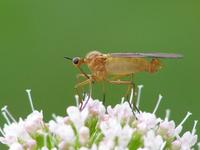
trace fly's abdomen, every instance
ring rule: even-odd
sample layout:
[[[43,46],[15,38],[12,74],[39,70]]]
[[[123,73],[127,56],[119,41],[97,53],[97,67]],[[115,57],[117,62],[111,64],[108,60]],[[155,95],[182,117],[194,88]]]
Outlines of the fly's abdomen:
[[[147,66],[148,68],[148,63],[145,59],[141,58],[115,58],[111,57],[106,60],[106,62],[105,67],[108,74],[113,75],[124,75],[131,74],[139,72],[146,71]]]

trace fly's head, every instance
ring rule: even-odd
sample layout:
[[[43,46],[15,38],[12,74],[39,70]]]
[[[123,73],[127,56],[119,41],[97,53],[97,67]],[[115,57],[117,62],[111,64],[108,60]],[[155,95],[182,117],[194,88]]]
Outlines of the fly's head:
[[[68,57],[63,57],[66,59],[71,60],[72,64],[77,67],[79,67],[84,63],[84,59],[83,59],[79,57],[70,58]]]

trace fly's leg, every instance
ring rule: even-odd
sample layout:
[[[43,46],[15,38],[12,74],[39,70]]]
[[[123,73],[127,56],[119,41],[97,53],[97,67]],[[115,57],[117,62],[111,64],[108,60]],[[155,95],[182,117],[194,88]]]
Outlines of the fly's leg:
[[[80,104],[80,108],[82,108],[83,100],[80,93],[78,88],[75,88],[75,91],[78,96],[78,103]]]
[[[119,85],[123,84],[124,85],[132,86],[132,82],[130,81],[123,81],[119,80],[115,81],[111,80],[108,80],[106,81],[112,84],[116,84]],[[130,107],[131,107],[134,117],[135,115],[135,114],[133,110],[132,105],[130,102],[131,101],[128,101]]]
[[[131,82],[128,86],[127,93],[126,91],[125,97],[126,97],[128,102],[130,103],[129,104],[132,109],[135,108],[135,109],[139,114],[140,112],[140,111],[137,107],[134,100],[133,101],[132,99],[136,98],[135,97],[135,95],[136,91],[135,93],[136,86],[134,82],[132,80]],[[130,101],[128,99],[130,98],[128,98],[131,92],[131,89],[133,89],[133,97],[132,98]]]
[[[131,99],[135,99],[136,97],[136,86],[133,80],[133,75],[135,74],[131,74],[131,78],[132,86],[131,88],[133,89],[133,98]],[[140,111],[136,105],[136,101],[134,100],[130,100],[133,102],[130,102],[134,105],[133,106],[138,113],[140,113]],[[130,90],[131,90],[131,89],[130,88]]]
[[[78,109],[82,110],[83,110],[83,109],[86,105],[88,103],[90,96],[91,98],[92,88],[92,84],[91,86],[93,79],[91,78],[87,79],[86,80],[79,83],[75,85],[75,89],[77,93],[77,94],[79,97],[79,98],[80,108]],[[83,101],[84,100],[80,99],[81,98],[80,95],[79,89],[86,85],[89,84],[90,86],[90,94],[89,92],[88,99],[87,99],[85,104],[83,107]]]
[[[88,96],[86,101],[84,97],[85,103],[82,107],[81,110],[82,110],[86,107],[88,103],[90,98],[91,98],[92,92],[92,87],[93,79],[91,77],[91,82],[89,82],[89,88],[90,90],[88,95],[86,96]]]
[[[119,85],[123,84],[124,85],[128,85],[128,89],[125,95],[126,98],[127,96],[130,92],[131,86],[132,86],[132,82],[131,81],[127,81],[115,80],[105,80],[108,82],[112,84],[116,84]]]
[[[134,86],[132,81],[123,81],[119,80],[115,81],[111,80],[108,80],[106,81],[112,84],[116,84],[119,85],[123,84],[124,85],[128,85],[128,89],[125,95],[127,97],[130,92],[131,87],[134,87],[135,85]],[[139,113],[139,110],[133,102],[133,107],[132,106],[131,102],[128,101],[131,108],[133,111],[133,108],[134,106],[137,112],[138,111]]]
[[[80,78],[89,79],[83,74],[81,73],[76,76],[77,80],[77,83],[80,83],[81,82]],[[83,92],[82,97],[83,95],[82,99],[84,100],[86,95],[86,91],[85,93],[83,86],[84,87],[83,85],[81,88],[80,86],[81,91]],[[88,77],[91,77],[91,74],[87,74]],[[78,92],[77,91],[77,93],[78,93]],[[81,97],[80,96],[80,98],[81,98]]]
[[[115,80],[105,80],[108,82],[112,84],[116,84],[119,85],[123,84],[124,85],[128,85],[128,89],[125,95],[126,98],[129,92],[130,94],[130,89],[132,85],[132,82],[131,81],[127,81]]]
[[[105,106],[106,97],[105,86],[104,81],[102,86],[103,94],[103,103]]]
[[[105,104],[105,99],[106,99],[105,85],[104,82],[102,83],[102,91],[103,91],[103,104]],[[84,74],[79,74],[77,75],[77,80],[79,82],[81,81],[79,80],[81,77],[88,79]],[[87,76],[89,76],[90,78],[92,78],[91,74],[87,74]],[[84,93],[83,99],[85,99],[85,92]],[[83,86],[82,86],[82,91],[85,91],[83,90]],[[91,87],[90,87],[90,90],[91,90]],[[93,83],[93,81],[92,82]],[[91,86],[91,85],[90,86]],[[91,92],[90,92],[91,93]]]
[[[121,79],[122,77],[126,77],[131,75],[129,74],[125,75],[116,75],[111,77],[111,80],[115,80],[113,81]]]
[[[120,79],[123,77],[131,76],[131,81],[129,85],[128,83],[128,88],[125,95],[124,96],[124,97],[128,97],[129,93],[130,95],[130,90],[133,88],[135,90],[135,85],[133,81],[133,74],[129,75],[131,74],[126,74],[128,75],[120,75],[114,76],[111,78],[113,82],[114,81],[122,81]],[[134,93],[135,96],[135,91]]]

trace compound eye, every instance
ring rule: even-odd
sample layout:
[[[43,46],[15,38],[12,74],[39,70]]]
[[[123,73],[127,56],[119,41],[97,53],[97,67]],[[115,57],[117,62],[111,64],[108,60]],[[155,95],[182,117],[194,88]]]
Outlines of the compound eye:
[[[73,63],[73,64],[77,65],[79,62],[80,58],[79,57],[75,57],[75,59],[74,57],[72,61]]]

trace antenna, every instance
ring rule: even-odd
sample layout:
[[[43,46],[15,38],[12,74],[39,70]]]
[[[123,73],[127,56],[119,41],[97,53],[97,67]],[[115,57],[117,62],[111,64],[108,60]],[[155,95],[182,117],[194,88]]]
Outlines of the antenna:
[[[70,60],[74,60],[72,58],[66,56],[63,58]]]

